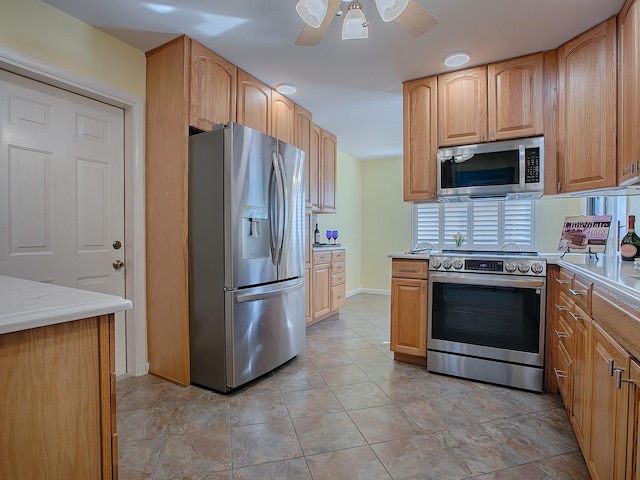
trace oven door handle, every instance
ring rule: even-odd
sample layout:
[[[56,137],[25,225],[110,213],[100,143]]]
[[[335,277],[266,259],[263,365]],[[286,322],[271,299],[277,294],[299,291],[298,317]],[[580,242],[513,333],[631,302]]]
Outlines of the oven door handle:
[[[517,288],[544,288],[546,285],[546,280],[543,278],[529,278],[514,276],[510,276],[486,274],[468,274],[464,273],[454,274],[435,272],[430,272],[429,277],[429,283],[445,283],[490,286],[499,286]]]

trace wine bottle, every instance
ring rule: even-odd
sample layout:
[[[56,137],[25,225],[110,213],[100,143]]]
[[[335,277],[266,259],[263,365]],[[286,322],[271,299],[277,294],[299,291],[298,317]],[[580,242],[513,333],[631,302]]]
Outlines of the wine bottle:
[[[317,244],[320,242],[320,232],[318,226],[318,225],[316,222],[314,233],[314,243]]]
[[[628,220],[628,227],[626,235],[623,238],[621,242],[620,251],[622,260],[628,261],[632,261],[636,258],[640,258],[640,238],[635,231],[635,215],[629,215]]]

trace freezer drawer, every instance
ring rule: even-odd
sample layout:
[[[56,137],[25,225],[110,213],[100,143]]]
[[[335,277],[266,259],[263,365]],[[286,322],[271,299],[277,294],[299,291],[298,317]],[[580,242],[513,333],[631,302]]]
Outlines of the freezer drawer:
[[[229,327],[226,333],[227,350],[226,354],[227,386],[232,389],[237,387],[266,373],[294,357],[304,349],[306,332],[305,317],[305,298],[304,279],[300,278],[266,286],[227,292],[225,298],[226,310],[230,315],[226,322]]]

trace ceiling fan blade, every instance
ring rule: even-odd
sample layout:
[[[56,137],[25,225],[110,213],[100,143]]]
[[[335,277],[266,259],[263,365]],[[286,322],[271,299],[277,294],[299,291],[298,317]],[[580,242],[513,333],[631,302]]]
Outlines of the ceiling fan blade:
[[[328,5],[327,12],[324,19],[318,28],[313,28],[305,23],[304,27],[295,42],[296,45],[301,46],[315,46],[319,44],[323,36],[340,5],[341,0],[329,0]]]
[[[439,22],[436,18],[414,0],[410,0],[406,8],[395,20],[414,36],[419,37],[435,26]]]

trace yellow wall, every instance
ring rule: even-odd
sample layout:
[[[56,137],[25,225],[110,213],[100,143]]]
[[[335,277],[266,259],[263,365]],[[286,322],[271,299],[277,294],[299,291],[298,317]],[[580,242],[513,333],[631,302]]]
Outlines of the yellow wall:
[[[561,230],[565,216],[585,215],[586,211],[586,199],[582,198],[555,198],[550,199],[540,199],[538,202],[538,252],[549,253],[557,252]]]
[[[326,243],[325,230],[339,230],[339,237],[337,242],[347,247],[346,280],[346,286],[347,294],[357,291],[361,288],[361,240],[362,220],[361,216],[362,202],[361,170],[363,163],[342,152],[338,151],[337,162],[337,179],[336,214],[319,214],[316,219],[321,233],[321,241]],[[313,230],[316,225],[312,225]]]
[[[403,202],[403,175],[402,158],[394,159],[362,162],[362,289],[390,291],[391,261],[388,257],[389,253],[402,252],[412,247],[411,230],[412,212],[411,205]]]
[[[87,24],[68,15],[38,0],[1,0],[0,15],[0,44],[72,72],[144,98],[145,89],[146,59],[144,53]]]

